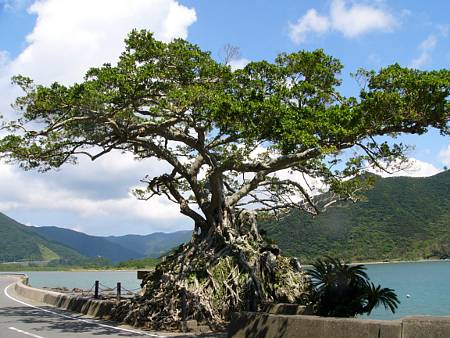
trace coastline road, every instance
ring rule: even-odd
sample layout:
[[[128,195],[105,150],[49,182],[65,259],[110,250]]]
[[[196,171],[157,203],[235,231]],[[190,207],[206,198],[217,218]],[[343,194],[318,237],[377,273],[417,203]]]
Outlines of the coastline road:
[[[140,331],[131,327],[119,326],[109,322],[93,319],[89,317],[55,308],[48,305],[23,298],[17,295],[14,291],[14,284],[18,279],[13,276],[0,275],[0,338],[25,338],[29,337],[40,338],[81,338],[94,337],[98,338],[109,337],[175,337],[160,334]]]

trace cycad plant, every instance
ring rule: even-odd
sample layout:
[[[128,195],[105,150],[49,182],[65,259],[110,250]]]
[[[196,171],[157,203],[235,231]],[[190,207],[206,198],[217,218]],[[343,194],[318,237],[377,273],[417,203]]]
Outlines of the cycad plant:
[[[394,313],[400,303],[393,289],[387,288],[382,288],[371,283],[363,265],[349,265],[342,262],[341,260],[330,257],[326,257],[316,261],[313,265],[313,267],[308,273],[315,291],[315,304],[316,314],[322,316],[347,317],[353,317],[357,315],[366,313],[370,315],[371,311],[380,305],[382,305]]]

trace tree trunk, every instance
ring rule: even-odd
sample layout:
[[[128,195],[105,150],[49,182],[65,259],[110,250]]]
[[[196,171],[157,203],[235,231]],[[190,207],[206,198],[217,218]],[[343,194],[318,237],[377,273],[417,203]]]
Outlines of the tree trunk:
[[[311,287],[296,259],[282,256],[277,246],[266,242],[257,231],[255,214],[248,211],[243,211],[238,214],[223,212],[226,219],[222,219],[218,226],[212,227],[206,235],[200,236],[194,235],[192,240],[165,257],[152,274],[142,281],[143,293],[139,299],[120,303],[113,311],[113,318],[137,326],[145,326],[152,329],[177,329],[181,320],[194,319],[201,323],[209,325],[213,329],[221,328],[229,320],[231,312],[261,309],[264,304],[275,302],[300,303],[307,303]]]

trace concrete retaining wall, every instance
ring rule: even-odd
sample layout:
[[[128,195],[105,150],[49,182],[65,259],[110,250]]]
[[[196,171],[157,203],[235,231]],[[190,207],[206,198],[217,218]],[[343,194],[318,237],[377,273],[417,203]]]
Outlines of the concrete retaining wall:
[[[313,316],[297,315],[280,315],[261,313],[242,312],[233,314],[228,333],[228,337],[239,338],[287,337],[304,338],[450,338],[450,317],[408,317],[397,320],[369,320],[338,318],[329,318]]]
[[[404,338],[450,338],[450,317],[417,316],[414,317],[407,317],[402,319],[402,323],[403,329],[402,333]]]
[[[68,310],[106,319],[108,318],[112,307],[114,303],[110,301],[92,299],[83,297],[68,295],[61,293],[45,290],[35,288],[25,285],[23,281],[18,281],[14,287],[16,293],[26,298],[41,302]]]
[[[239,338],[260,338],[267,337],[286,338],[290,337],[295,338],[450,338],[450,317],[438,317],[426,316],[408,317],[397,320],[369,320],[338,318],[331,318],[303,315],[286,315],[248,312],[233,313],[228,332],[228,337]],[[21,281],[17,282],[14,287],[17,294],[30,299],[68,310],[107,319],[114,303],[113,301],[97,300],[34,288],[26,285],[28,279],[24,277]],[[276,313],[282,310],[280,306],[271,309]],[[294,313],[303,311],[300,307]]]

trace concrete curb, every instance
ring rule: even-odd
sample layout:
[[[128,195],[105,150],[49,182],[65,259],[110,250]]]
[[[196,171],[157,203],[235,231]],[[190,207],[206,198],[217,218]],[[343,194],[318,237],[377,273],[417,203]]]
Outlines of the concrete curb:
[[[67,310],[84,314],[103,319],[109,319],[111,310],[114,304],[112,301],[91,299],[84,297],[68,295],[52,291],[34,288],[24,284],[24,282],[27,283],[28,278],[24,277],[23,279],[15,283],[14,289],[17,294],[29,299],[44,303]]]
[[[69,295],[62,293],[30,287],[25,284],[29,281],[27,276],[22,275],[22,279],[14,284],[14,289],[15,293],[25,298],[44,303],[69,311],[80,313],[101,319],[110,320],[111,309],[116,303],[115,301],[107,300],[100,300],[77,296]],[[195,320],[192,320],[181,323],[185,325],[186,331],[176,336],[186,335],[186,337],[192,337],[192,334],[213,334],[208,326],[198,325]]]

